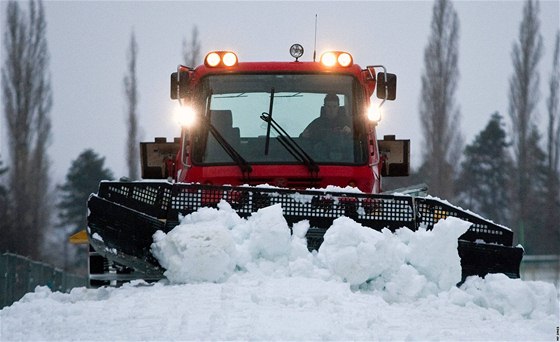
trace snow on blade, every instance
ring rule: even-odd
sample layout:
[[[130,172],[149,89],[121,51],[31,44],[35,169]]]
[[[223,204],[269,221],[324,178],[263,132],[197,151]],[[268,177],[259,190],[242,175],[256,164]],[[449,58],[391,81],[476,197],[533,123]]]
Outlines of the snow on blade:
[[[153,254],[166,269],[165,275],[173,283],[186,283],[202,281],[213,282],[223,282],[237,269],[243,272],[250,270],[267,273],[298,274],[310,269],[312,256],[307,250],[305,235],[309,226],[306,222],[301,222],[293,226],[294,235],[290,235],[290,229],[283,217],[280,205],[275,205],[261,209],[246,220],[240,218],[227,202],[223,201],[218,204],[218,209],[204,208],[184,218],[179,225],[167,234],[159,231],[155,234],[152,249]],[[198,241],[203,239],[204,243]]]
[[[161,231],[156,232],[152,246],[152,252],[162,266],[166,268],[165,276],[173,283],[204,282],[217,282],[225,280],[233,273],[235,266],[235,244],[230,230],[230,226],[241,219],[230,209],[223,202],[219,205],[225,211],[219,213],[217,209],[209,208],[203,208],[183,219],[182,223],[166,234]]]
[[[359,285],[369,281],[372,288],[386,291],[386,298],[392,301],[410,299],[427,294],[435,294],[440,291],[448,290],[459,282],[461,278],[460,259],[457,252],[458,237],[468,230],[470,223],[451,217],[439,221],[431,231],[421,230],[413,232],[407,228],[401,228],[393,235],[387,228],[380,232],[363,227],[349,218],[344,217],[336,220],[325,235],[325,240],[319,251],[319,259],[323,261],[331,271],[352,285]]]
[[[290,235],[290,230],[282,215],[281,207],[276,205],[261,209],[246,220],[239,217],[226,201],[221,201],[217,209],[205,208],[183,218],[180,224],[167,234],[160,231],[155,234],[152,252],[166,270],[165,275],[173,283],[210,282],[224,282],[235,272],[251,272],[280,273],[285,275],[300,274],[302,269],[307,271],[309,277],[328,274],[330,279],[339,279],[356,288],[367,283],[371,288],[386,290],[386,298],[395,301],[448,290],[461,280],[460,260],[457,251],[457,239],[469,228],[470,223],[451,217],[437,223],[433,230],[412,232],[407,228],[401,228],[394,234],[387,230],[381,232],[365,227],[346,217],[336,219],[325,235],[324,242],[316,255],[307,252],[305,234],[309,226],[306,220],[294,226],[294,235]],[[410,287],[411,278],[416,286]]]

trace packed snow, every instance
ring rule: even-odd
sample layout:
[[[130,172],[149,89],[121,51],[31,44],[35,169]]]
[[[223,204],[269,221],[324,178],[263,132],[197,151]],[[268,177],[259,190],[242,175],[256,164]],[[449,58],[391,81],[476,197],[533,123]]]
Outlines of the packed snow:
[[[362,226],[347,217],[338,218],[327,231],[319,251],[308,253],[305,236],[310,224],[304,220],[292,226],[292,235],[278,205],[263,208],[247,219],[240,218],[225,201],[216,208],[204,208],[183,218],[180,224],[167,234],[160,231],[155,234],[152,252],[166,269],[166,280],[151,284],[136,280],[119,288],[75,288],[68,294],[52,292],[46,287],[38,287],[19,301],[0,311],[0,340],[284,340],[512,340],[525,341],[557,339],[559,320],[558,290],[550,283],[512,279],[500,274],[488,275],[485,279],[470,277],[458,288],[461,272],[456,239],[469,228],[469,223],[450,217],[437,223],[431,231],[402,228],[393,233],[387,230],[379,232]]]

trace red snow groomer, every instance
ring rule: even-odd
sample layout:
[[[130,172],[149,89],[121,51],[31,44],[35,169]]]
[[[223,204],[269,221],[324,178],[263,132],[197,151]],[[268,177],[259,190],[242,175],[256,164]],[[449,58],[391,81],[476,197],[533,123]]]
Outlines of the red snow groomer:
[[[296,44],[289,50],[294,60],[286,62],[239,62],[236,53],[228,51],[211,52],[206,56],[204,65],[195,68],[180,66],[171,76],[171,98],[177,100],[181,121],[181,136],[170,143],[163,137],[141,144],[142,181],[101,182],[98,193],[90,196],[87,236],[90,247],[89,271],[91,285],[115,284],[137,278],[152,280],[162,278],[164,270],[151,253],[152,235],[158,230],[168,232],[179,223],[179,215],[186,215],[206,206],[216,206],[220,200],[228,201],[241,217],[247,217],[260,208],[280,203],[289,225],[302,220],[309,220],[311,227],[307,234],[309,250],[318,249],[326,230],[337,217],[345,216],[374,229],[407,227],[415,231],[421,227],[429,229],[441,218],[455,216],[474,224],[459,240],[458,249],[461,260],[463,281],[469,275],[483,276],[489,273],[502,273],[518,278],[523,249],[512,246],[513,234],[511,230],[436,199],[423,197],[413,191],[392,194],[382,193],[381,177],[407,176],[409,171],[409,140],[398,140],[392,135],[379,140],[375,133],[382,103],[396,98],[396,75],[388,73],[381,65],[359,67],[348,52],[325,52],[317,62],[299,61],[304,49]],[[381,101],[369,101],[374,92]]]

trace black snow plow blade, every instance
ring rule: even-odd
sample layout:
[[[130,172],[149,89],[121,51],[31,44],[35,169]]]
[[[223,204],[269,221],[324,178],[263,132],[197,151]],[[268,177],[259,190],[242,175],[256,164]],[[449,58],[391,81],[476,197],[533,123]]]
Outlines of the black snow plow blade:
[[[346,216],[365,226],[378,230],[387,228],[393,231],[404,226],[414,231],[420,228],[431,229],[439,219],[454,216],[474,224],[459,239],[458,249],[462,268],[462,280],[471,275],[484,276],[489,273],[503,273],[513,278],[518,278],[523,249],[513,246],[513,232],[507,228],[433,198],[416,197],[400,195],[378,195],[310,190],[280,189],[257,187],[212,186],[208,185],[160,182],[101,182],[98,194],[92,194],[88,202],[88,238],[95,252],[107,259],[130,270],[137,278],[150,279],[162,278],[164,270],[150,252],[153,234],[158,230],[168,232],[179,224],[179,215],[187,215],[203,207],[214,207],[222,200],[226,200],[241,217],[247,217],[261,208],[276,204],[281,204],[286,221],[291,225],[302,220],[309,220],[311,227],[307,234],[309,250],[318,249],[323,240],[323,235],[337,217]]]

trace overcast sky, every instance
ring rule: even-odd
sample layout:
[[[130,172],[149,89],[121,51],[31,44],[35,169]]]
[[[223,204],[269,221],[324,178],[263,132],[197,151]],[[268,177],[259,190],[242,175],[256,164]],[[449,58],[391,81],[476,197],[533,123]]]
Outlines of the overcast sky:
[[[418,165],[421,157],[422,139],[418,116],[421,93],[420,80],[423,69],[423,54],[429,35],[433,1],[297,2],[264,2],[110,1],[46,1],[45,6],[54,104],[52,110],[52,142],[49,153],[53,163],[52,176],[57,183],[61,183],[72,161],[86,148],[92,148],[106,159],[106,164],[118,178],[126,174],[125,150],[126,136],[123,79],[126,69],[126,57],[131,31],[135,32],[139,48],[138,61],[139,120],[142,140],[149,141],[156,136],[175,137],[180,131],[172,118],[173,103],[169,98],[169,76],[182,61],[182,40],[189,38],[194,24],[198,27],[203,56],[207,51],[229,49],[237,52],[241,61],[290,61],[289,48],[296,41],[305,47],[304,60],[312,60],[314,37],[314,18],[318,15],[317,54],[330,49],[344,50],[353,54],[355,62],[362,66],[382,64],[398,76],[397,100],[385,104],[385,115],[379,127],[378,134],[396,134],[398,138],[411,138],[413,165]],[[462,115],[462,129],[468,144],[484,128],[493,112],[498,111],[509,121],[507,110],[509,80],[513,72],[511,58],[512,45],[517,39],[524,1],[453,1],[460,23],[459,86],[456,94]],[[549,96],[547,89],[556,32],[559,27],[559,0],[540,1],[541,32],[544,44],[544,55],[539,64],[541,83],[540,127],[544,128],[546,121],[545,99]],[[8,160],[5,125],[0,121],[1,160]],[[1,0],[1,37],[4,37],[6,1]]]

